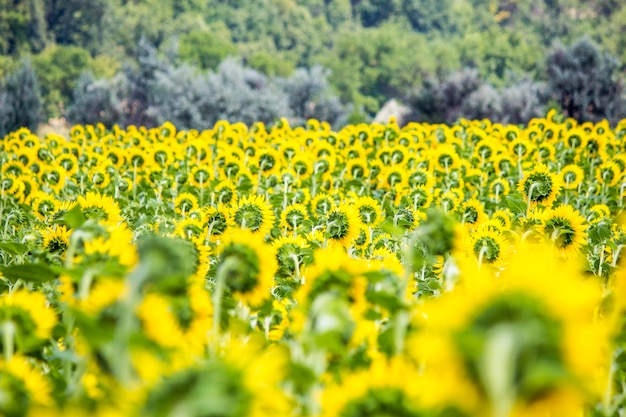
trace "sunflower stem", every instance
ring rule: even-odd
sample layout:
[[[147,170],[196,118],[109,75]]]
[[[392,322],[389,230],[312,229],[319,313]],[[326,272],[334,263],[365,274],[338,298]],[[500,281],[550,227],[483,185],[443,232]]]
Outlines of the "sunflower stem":
[[[14,354],[14,346],[15,328],[15,324],[9,320],[2,323],[2,327],[3,339],[3,352],[6,363],[10,361]]]
[[[295,275],[295,277],[299,284],[300,283],[301,283],[300,269],[299,260],[297,255],[292,253],[290,256],[294,263]]]
[[[601,277],[602,275],[603,270],[602,265],[604,261],[605,247],[605,245],[602,245],[600,249],[600,258],[599,262],[598,271],[597,275]]]
[[[615,267],[617,263],[619,255],[624,245],[620,245],[622,244],[618,245],[614,253],[613,254],[613,258],[611,264],[611,266]]]
[[[531,209],[532,195],[532,194],[534,190],[537,186],[537,183],[535,182],[530,185],[528,193],[527,208],[526,217],[529,217]]]
[[[480,271],[483,261],[483,259],[488,250],[488,246],[487,245],[483,245],[479,253],[478,260],[478,268]]]
[[[216,355],[217,350],[217,346],[219,342],[222,302],[228,272],[237,261],[231,257],[227,257],[218,268],[216,275],[215,287],[213,295],[213,321],[212,338],[209,342],[213,354]]]
[[[611,400],[613,396],[613,384],[614,374],[617,369],[616,363],[617,349],[611,354],[611,360],[606,387],[603,397],[602,404],[603,411],[606,416],[612,415],[611,404]]]

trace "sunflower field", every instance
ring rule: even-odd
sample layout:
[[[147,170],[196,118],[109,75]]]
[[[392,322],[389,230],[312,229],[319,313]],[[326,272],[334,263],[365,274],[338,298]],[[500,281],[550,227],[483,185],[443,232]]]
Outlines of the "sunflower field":
[[[349,125],[337,132],[316,119],[294,128],[284,118],[272,126],[219,122],[209,131],[180,131],[169,122],[153,129],[74,125],[68,138],[53,134],[40,137],[23,128],[0,140],[0,414],[8,416],[197,416],[220,417],[320,416],[324,417],[623,416],[626,405],[626,276],[620,255],[626,243],[626,120],[612,128],[607,122],[581,124],[553,113],[519,127],[464,119],[451,126],[412,123],[401,128],[395,123]]]

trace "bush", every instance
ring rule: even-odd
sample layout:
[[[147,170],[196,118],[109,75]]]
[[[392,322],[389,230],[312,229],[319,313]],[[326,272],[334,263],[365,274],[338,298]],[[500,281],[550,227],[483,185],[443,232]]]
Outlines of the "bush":
[[[584,37],[568,48],[558,44],[547,56],[547,71],[550,94],[554,100],[558,102],[566,115],[581,121],[598,121],[602,119],[607,119],[614,124],[621,118],[625,116],[624,89],[623,79],[618,75],[620,66],[619,61],[613,56],[600,50],[598,46],[588,38]]]
[[[42,104],[39,83],[35,72],[29,60],[27,59],[21,62],[21,66],[14,72],[10,74],[0,87],[0,136],[4,136],[10,132],[24,127],[35,131],[41,119],[41,114]]]

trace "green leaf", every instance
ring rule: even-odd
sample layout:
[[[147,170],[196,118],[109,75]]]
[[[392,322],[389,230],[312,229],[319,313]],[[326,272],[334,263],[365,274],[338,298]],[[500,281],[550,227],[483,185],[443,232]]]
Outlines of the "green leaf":
[[[513,195],[505,196],[505,201],[508,208],[515,214],[522,214],[526,212],[527,208],[527,203],[521,197]]]
[[[65,225],[71,229],[75,229],[83,225],[87,219],[84,215],[81,207],[77,204],[70,210],[66,212],[58,219],[53,223],[61,224]]]
[[[11,255],[18,256],[27,252],[28,250],[28,246],[24,244],[20,243],[12,242],[0,242],[0,251],[5,252]]]
[[[0,267],[0,270],[7,279],[21,279],[28,282],[40,283],[54,280],[57,276],[59,274],[49,267],[41,264],[25,264],[21,265],[16,265],[5,267]]]
[[[600,223],[590,228],[589,233],[589,238],[592,243],[599,243],[604,241],[610,239],[611,235],[611,229],[605,224]]]

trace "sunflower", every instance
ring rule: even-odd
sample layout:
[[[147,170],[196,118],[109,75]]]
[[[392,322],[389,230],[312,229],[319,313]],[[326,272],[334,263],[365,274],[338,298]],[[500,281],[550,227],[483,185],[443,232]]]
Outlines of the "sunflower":
[[[91,168],[88,175],[89,182],[97,188],[102,189],[106,188],[111,182],[111,176],[107,169],[107,165],[98,165],[98,166]]]
[[[189,213],[193,211],[198,210],[199,206],[197,197],[189,192],[184,192],[177,195],[173,202],[174,208],[176,212],[182,214],[183,218]]]
[[[495,266],[501,265],[507,248],[507,243],[500,230],[491,228],[485,225],[472,232],[470,236],[471,251],[478,261],[479,265],[484,264],[491,264]]]
[[[562,205],[554,209],[548,210],[542,214],[543,225],[542,230],[543,234],[553,241],[555,246],[563,256],[570,256],[578,252],[587,241],[587,235],[584,217],[570,205]]]
[[[174,156],[170,147],[164,144],[158,144],[153,146],[150,152],[149,156],[151,164],[156,165],[162,168],[166,167],[172,163],[174,159]]]
[[[213,189],[212,194],[214,197],[214,204],[223,204],[227,206],[233,206],[237,204],[238,195],[237,192],[237,188],[234,183],[228,180],[219,182]]]
[[[62,253],[66,250],[69,245],[69,241],[71,233],[65,226],[54,225],[49,227],[42,233],[43,241],[42,245],[45,250],[50,253],[58,252]]]
[[[30,201],[33,213],[35,217],[44,222],[50,219],[57,210],[60,205],[60,203],[54,196],[49,194],[42,191],[37,191],[32,194]]]
[[[280,227],[291,232],[296,232],[299,226],[303,224],[304,221],[308,219],[308,210],[304,205],[299,203],[295,203],[288,206],[282,211],[281,216]]]
[[[3,294],[0,298],[0,320],[4,334],[2,345],[6,356],[6,352],[12,352],[15,345],[20,352],[26,353],[38,348],[44,341],[51,337],[52,331],[57,322],[57,315],[48,305],[45,295],[40,292],[30,292],[26,290],[18,290],[11,293]]]
[[[496,203],[499,203],[501,198],[505,197],[509,194],[510,190],[510,186],[509,181],[504,178],[495,178],[489,185],[489,195],[493,198]]]
[[[534,147],[528,139],[524,138],[518,138],[512,141],[511,141],[509,145],[509,149],[510,155],[518,160],[518,162],[522,160],[527,156],[530,155]]]
[[[485,213],[483,204],[478,200],[475,197],[466,201],[459,205],[457,210],[459,215],[461,216],[461,224],[470,224],[474,225],[479,224],[483,222],[485,217]]]
[[[353,239],[358,238],[359,213],[353,205],[346,203],[341,203],[341,204],[331,209],[323,220],[325,233],[324,234],[326,238],[333,242],[337,242],[346,247],[350,246]]]
[[[236,206],[232,211],[232,218],[236,226],[242,229],[248,229],[255,233],[257,233],[263,237],[272,229],[275,217],[271,204],[266,201],[264,197],[256,195],[249,195],[241,198]]]
[[[213,238],[215,236],[221,236],[228,228],[231,223],[231,216],[230,209],[222,205],[218,205],[217,207],[206,207],[203,209],[205,221],[204,226],[207,231],[207,235],[209,239]]]
[[[437,201],[437,205],[442,208],[446,212],[453,212],[458,206],[461,202],[461,196],[453,190],[447,190],[439,195]]]
[[[177,222],[174,231],[174,235],[178,236],[187,240],[191,240],[202,239],[205,233],[203,221],[199,219],[195,219],[191,217],[188,217],[184,219]]]
[[[603,204],[597,204],[592,206],[589,210],[587,217],[587,221],[591,223],[591,224],[595,224],[600,222],[605,219],[611,219],[611,211],[607,205]]]
[[[34,367],[32,363],[22,356],[14,356],[11,360],[0,362],[0,391],[2,394],[2,400],[0,403],[0,414],[7,416],[22,416],[31,415],[32,410],[38,407],[50,408],[53,404],[51,395],[52,391],[52,387],[50,383],[44,376],[42,371]]]
[[[112,197],[92,192],[87,192],[86,196],[79,196],[77,201],[81,208],[83,213],[87,218],[100,220],[105,224],[115,226],[123,221],[120,208]]]
[[[68,153],[59,156],[56,161],[58,165],[65,171],[66,176],[70,177],[74,176],[78,172],[79,166],[79,162],[77,158],[72,154]]]
[[[325,248],[318,249],[313,253],[314,262],[303,270],[303,283],[296,294],[296,298],[304,309],[311,306],[316,298],[329,293],[351,302],[351,309],[359,311],[363,311],[365,307],[365,293],[367,286],[367,281],[363,274],[369,269],[366,261],[349,257],[344,248],[338,245],[330,245]]]
[[[255,339],[246,343],[238,340],[230,341],[226,350],[217,357],[198,362],[192,366],[177,371],[159,380],[147,393],[141,415],[164,416],[175,414],[179,410],[184,409],[187,416],[212,415],[262,417],[288,415],[292,406],[280,386],[281,382],[286,375],[286,363],[284,351],[277,349],[262,349],[260,343]]]
[[[494,158],[493,165],[498,176],[505,177],[509,175],[513,169],[517,167],[517,163],[509,154],[502,154],[498,155]]]
[[[447,144],[443,144],[434,149],[430,158],[433,163],[433,168],[438,171],[441,171],[447,174],[453,169],[459,167],[460,159],[455,148],[451,145]]]
[[[301,270],[312,261],[312,252],[306,240],[301,236],[282,236],[272,242],[272,246],[275,250],[277,263],[278,267],[276,275],[278,287],[278,290],[284,292],[300,286]]]
[[[192,168],[189,176],[189,180],[192,185],[197,188],[202,189],[208,188],[210,184],[211,173],[211,169],[207,166],[201,166],[197,165]]]
[[[546,165],[539,164],[519,182],[518,189],[527,201],[530,209],[538,204],[540,204],[549,208],[556,199],[561,188],[561,182],[560,177],[550,171]]]
[[[313,218],[322,218],[328,214],[336,205],[334,199],[329,195],[325,193],[319,193],[311,200],[310,204],[310,208],[311,214]]]
[[[362,196],[358,197],[354,203],[355,208],[358,212],[361,223],[369,227],[375,227],[382,222],[383,218],[383,214],[380,202],[373,198],[368,196]]]
[[[429,171],[424,168],[417,168],[411,171],[410,171],[407,178],[407,182],[410,187],[414,187],[421,186],[429,190],[434,186],[435,180],[434,176]]]
[[[426,381],[409,361],[400,357],[387,358],[383,356],[375,359],[367,369],[344,372],[340,375],[338,381],[334,381],[327,385],[321,395],[321,417],[377,416],[382,417],[400,416],[413,417],[439,415],[438,411],[447,407],[443,404],[430,404],[430,408],[423,405],[423,398]]]
[[[595,177],[598,182],[604,186],[613,187],[620,179],[620,171],[618,165],[613,162],[605,162],[596,168]]]
[[[281,159],[280,154],[274,149],[269,146],[264,148],[258,153],[257,160],[259,174],[268,177],[279,172]]]
[[[353,158],[355,159],[350,159],[346,165],[345,171],[349,179],[356,180],[364,180],[368,177],[369,173],[368,164],[366,159],[360,158]]]
[[[408,205],[412,207],[414,211],[423,210],[427,209],[432,203],[433,199],[433,195],[428,189],[423,186],[417,186],[413,187],[407,192],[404,189],[401,193],[401,199],[400,204]]]
[[[465,387],[455,387],[454,394],[474,409],[473,415],[580,415],[587,400],[595,401],[589,394],[598,395],[608,369],[607,353],[608,339],[606,330],[593,319],[601,299],[601,290],[594,280],[583,281],[582,273],[575,264],[560,261],[551,257],[551,252],[545,248],[522,244],[498,279],[494,280],[491,274],[465,269],[464,286],[437,298],[429,299],[415,316],[416,326],[420,329],[417,335],[408,342],[410,355],[416,358],[422,366],[425,375],[445,375]],[[449,388],[439,383],[438,388],[445,392]]]
[[[561,170],[560,175],[563,188],[570,190],[576,189],[581,184],[585,177],[584,172],[580,166],[573,164],[571,164],[566,166]]]
[[[224,241],[217,248],[218,258],[215,268],[217,280],[224,279],[224,285],[236,298],[253,307],[257,306],[270,296],[270,289],[274,284],[274,274],[277,268],[276,260],[273,247],[264,242],[264,235],[253,232],[249,228],[225,235]]]
[[[498,209],[491,214],[491,219],[496,221],[500,223],[501,225],[500,229],[506,231],[511,230],[511,224],[513,216],[509,209]]]
[[[309,155],[305,153],[300,153],[290,160],[290,166],[296,174],[297,178],[303,180],[308,178],[312,174],[313,170],[312,162]]]

